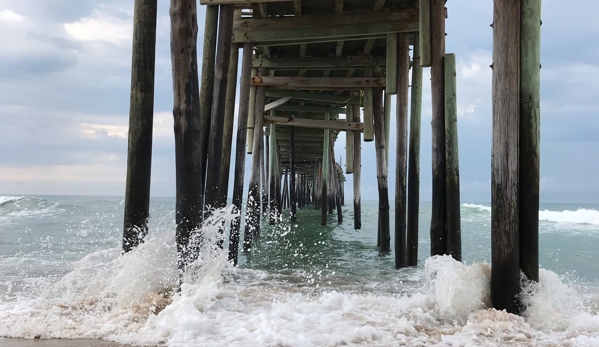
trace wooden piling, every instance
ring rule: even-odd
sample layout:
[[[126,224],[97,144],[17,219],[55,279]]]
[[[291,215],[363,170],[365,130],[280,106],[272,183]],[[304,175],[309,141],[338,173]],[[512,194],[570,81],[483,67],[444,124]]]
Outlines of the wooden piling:
[[[254,125],[255,121],[254,120],[255,107],[256,97],[256,86],[252,86],[250,81],[249,101],[248,114],[248,122],[246,134],[247,144],[247,154],[252,154],[253,152]],[[257,74],[257,69],[251,69],[251,77],[255,77]]]
[[[141,244],[148,231],[147,222],[149,216],[151,167],[154,100],[154,88],[157,6],[157,0],[136,0],[134,4],[134,23],[129,121],[127,171],[122,248],[125,253]]]
[[[261,201],[260,178],[260,173],[263,166],[261,163],[261,157],[263,142],[263,120],[265,93],[264,87],[261,86],[256,88],[256,93],[254,125],[254,131],[252,163],[251,173],[248,190],[248,195],[246,211],[246,223],[244,235],[244,252],[251,251],[253,236],[260,234],[260,213]]]
[[[387,163],[389,163],[390,143],[390,130],[391,122],[390,124],[391,114],[391,108],[392,95],[388,94],[385,91],[384,110],[384,123],[385,137],[386,151],[386,155]]]
[[[274,225],[276,221],[277,217],[277,191],[276,182],[279,178],[278,172],[276,172],[276,148],[277,144],[276,129],[276,125],[271,123],[270,126],[270,136],[269,141],[270,153],[268,174],[269,180],[269,190],[270,194],[269,203],[269,207],[270,211],[269,216],[269,224]],[[275,110],[270,111],[271,116],[274,116]]]
[[[422,67],[420,63],[420,54],[419,45],[415,45],[413,53],[411,95],[410,126],[408,164],[408,188],[407,225],[407,266],[416,266],[418,258],[419,197],[420,193],[420,158],[421,124],[422,92]],[[414,34],[416,43],[418,40],[418,34]]]
[[[392,95],[396,94],[397,74],[397,36],[394,32],[386,35],[387,42],[386,43],[386,94]]]
[[[378,212],[378,244],[381,252],[389,252],[391,249],[390,243],[391,239],[390,235],[389,216],[388,178],[388,167],[387,162],[384,123],[383,96],[384,92],[382,88],[375,88],[373,95],[375,145],[376,157],[376,169],[378,188],[379,199]]]
[[[431,0],[431,57],[432,61],[431,70],[432,122],[432,199],[431,222],[431,255],[439,255],[446,254],[446,245],[447,241],[446,230],[446,172],[445,145],[444,86],[444,67],[445,45],[445,0]]]
[[[407,266],[407,239],[406,230],[407,224],[406,220],[407,212],[406,175],[407,177],[407,146],[408,124],[408,104],[409,70],[410,61],[409,54],[409,34],[405,33],[398,33],[398,56],[397,60],[398,64],[396,112],[396,166],[395,189],[395,266],[398,268]]]
[[[431,0],[419,0],[419,33],[414,37],[418,39],[414,41],[420,52],[420,57],[419,61],[420,67],[430,67],[432,62],[431,55]]]
[[[297,196],[296,192],[297,192],[296,180],[295,159],[295,153],[296,149],[295,144],[295,127],[290,127],[290,192],[291,214],[291,221],[296,223],[297,219]]]
[[[361,197],[360,190],[361,168],[361,132],[355,131],[354,134],[354,147],[353,160],[354,164],[353,183],[353,190],[354,220],[354,229],[357,230],[361,229]],[[353,107],[353,118],[354,122],[360,122],[360,106],[357,104],[352,104],[347,107]]]
[[[203,211],[202,167],[200,147],[200,113],[197,53],[197,11],[196,2],[192,0],[171,0],[170,7],[171,29],[171,59],[172,63],[174,104],[173,109],[175,140],[176,183],[176,237],[178,256],[178,267],[180,279],[188,265],[197,257],[199,249],[198,244],[191,245],[192,233],[197,232],[197,242],[201,239],[202,210]]]
[[[364,142],[370,142],[374,140],[374,132],[373,109],[373,88],[365,88],[364,91]],[[373,77],[373,70],[371,66],[365,67],[365,73],[366,77]]]
[[[353,173],[354,169],[353,163],[354,141],[354,132],[347,129],[346,134],[346,168],[345,173],[349,174]],[[346,117],[346,122],[353,122],[353,107],[349,104],[345,106],[347,110]]]
[[[321,225],[327,225],[327,214],[329,205],[328,192],[328,185],[330,161],[329,156],[329,146],[330,130],[324,130],[323,149],[322,169],[321,180],[321,202],[322,206],[321,211]],[[330,114],[325,112],[325,120],[330,120]]]
[[[232,201],[239,215],[233,221],[231,227],[229,249],[229,259],[236,266],[238,262],[238,254],[240,237],[241,217],[244,184],[245,164],[245,156],[248,116],[249,108],[250,88],[251,68],[253,49],[253,44],[247,43],[243,45],[242,68],[240,79],[240,97],[238,113],[238,118],[236,142],[234,180],[233,193],[233,197]]]
[[[457,127],[456,66],[455,54],[446,54],[444,62],[445,66],[445,137],[446,173],[446,185],[447,189],[446,193],[447,215],[447,237],[446,252],[456,260],[461,261],[461,230],[460,211],[459,166],[458,135]]]
[[[262,211],[263,215],[268,213],[269,203],[269,186],[267,166],[269,162],[269,154],[270,140],[269,135],[264,136],[262,148],[262,152],[260,153],[261,159],[260,163],[261,167],[261,193]],[[270,129],[267,130],[270,132]]]
[[[202,190],[205,186],[207,162],[209,142],[209,133],[210,129],[212,104],[214,87],[215,61],[217,42],[217,36],[219,9],[219,5],[208,5],[206,8],[206,13],[204,21],[205,26],[204,30],[202,66],[199,102],[200,104],[200,150],[202,169],[201,176],[197,177],[202,183]]]
[[[520,268],[529,280],[539,281],[539,244],[538,237],[539,223],[538,214],[539,208],[540,150],[540,42],[541,0],[521,0],[520,65],[520,101],[519,176],[520,184],[519,188]]]
[[[226,101],[224,114],[223,139],[223,144],[222,157],[220,169],[218,193],[219,197],[219,205],[224,206],[227,204],[230,168],[232,145],[233,127],[235,111],[236,92],[239,54],[239,47],[237,44],[233,44],[231,49],[229,65],[229,69],[227,77],[228,83],[227,81]]]
[[[519,181],[519,162],[518,157],[520,97],[519,93],[520,47],[520,0],[494,0],[493,45],[493,135],[492,162],[492,214],[491,218],[492,240],[491,300],[494,308],[517,314],[519,310],[517,297],[520,291],[519,226],[519,208],[518,203]]]

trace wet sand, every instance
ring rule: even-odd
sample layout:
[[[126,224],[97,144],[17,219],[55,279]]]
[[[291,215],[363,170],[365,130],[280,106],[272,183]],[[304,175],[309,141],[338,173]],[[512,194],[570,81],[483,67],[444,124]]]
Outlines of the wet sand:
[[[38,339],[34,340],[28,339],[4,339],[0,338],[0,346],[5,347],[131,347],[131,345],[126,345],[108,341],[101,340],[81,339],[76,340],[58,339]]]

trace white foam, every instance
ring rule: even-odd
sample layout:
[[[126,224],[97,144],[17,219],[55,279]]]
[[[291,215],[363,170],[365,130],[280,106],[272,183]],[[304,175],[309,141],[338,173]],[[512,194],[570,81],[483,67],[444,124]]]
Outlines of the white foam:
[[[580,208],[574,211],[568,210],[561,211],[557,211],[543,210],[539,211],[539,218],[540,220],[558,223],[579,224],[599,225],[599,211],[592,209],[588,209]]]
[[[0,206],[4,205],[4,204],[12,202],[16,202],[25,198],[24,196],[0,196]]]
[[[480,211],[489,212],[492,210],[490,206],[481,205],[477,204],[468,203],[464,203],[463,202],[462,207],[475,209]]]

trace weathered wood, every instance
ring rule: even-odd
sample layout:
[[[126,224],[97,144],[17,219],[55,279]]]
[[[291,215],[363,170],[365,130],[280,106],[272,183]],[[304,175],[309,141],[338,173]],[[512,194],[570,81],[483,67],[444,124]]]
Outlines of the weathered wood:
[[[391,123],[392,95],[385,93],[384,106],[384,127],[385,133],[386,153],[387,163],[389,163],[390,143],[390,131]]]
[[[397,34],[387,34],[386,51],[386,76],[387,81],[386,94],[392,95],[396,94],[397,74]]]
[[[271,109],[275,109],[289,101],[292,98],[290,97],[286,97],[277,100],[266,105],[265,106],[265,111],[270,111]]]
[[[270,160],[270,155],[269,151],[270,147],[270,140],[269,135],[265,135],[263,141],[263,149],[261,153],[261,190],[262,212],[264,214],[268,214],[269,204],[269,175],[268,177],[269,172],[267,168],[269,164]]]
[[[493,45],[493,136],[492,159],[492,213],[491,217],[492,239],[491,300],[494,308],[517,314],[519,310],[518,297],[520,290],[519,227],[519,208],[518,204],[519,178],[519,166],[518,155],[520,98],[519,94],[520,56],[520,0],[494,0]]]
[[[276,171],[276,156],[277,146],[276,125],[271,123],[270,126],[269,145],[270,151],[269,149],[270,154],[268,166],[269,188],[270,197],[269,198],[269,224],[274,225],[276,221],[277,211],[278,207],[277,204],[276,193],[277,195],[276,186],[276,180],[278,180],[278,174]],[[274,114],[274,110],[272,110],[270,114]]]
[[[200,0],[200,4],[203,5],[249,5],[257,3],[280,2],[290,2],[294,0]]]
[[[312,77],[281,77],[257,76],[252,78],[252,84],[257,86],[261,85],[265,86],[282,88],[299,89],[339,89],[343,90],[348,89],[358,89],[368,87],[385,87],[385,78],[334,78],[330,77],[326,78]]]
[[[431,46],[431,0],[419,0],[419,25],[418,40],[415,40],[415,45],[419,45],[420,57],[420,67],[430,67],[432,64],[431,53],[432,55]]]
[[[271,124],[284,125],[291,127],[322,129],[343,131],[347,131],[351,130],[356,131],[363,131],[363,123],[348,122],[336,120],[332,120],[328,121],[324,120],[317,120],[298,118],[292,118],[268,116],[264,116],[264,121]]]
[[[248,80],[248,82],[250,85],[249,97],[248,114],[248,122],[246,134],[247,141],[247,145],[246,154],[253,154],[253,147],[255,115],[256,91],[256,87],[251,85],[251,77],[258,75],[257,74],[257,69],[251,69],[251,76]],[[245,47],[247,45],[253,45],[249,43],[243,46]]]
[[[360,190],[361,168],[361,133],[356,131],[352,133],[354,133],[354,148],[353,159],[354,163],[353,182],[353,195],[354,215],[354,229],[357,230],[361,229],[361,197]],[[354,105],[348,105],[348,107],[353,107],[353,118],[354,122],[360,122],[360,106],[356,104]]]
[[[330,135],[329,130],[324,130],[322,165],[321,190],[322,207],[321,214],[321,225],[327,225],[327,212],[329,203],[328,198],[328,182],[330,166],[329,150],[330,142],[329,144]],[[330,117],[330,113],[325,113],[325,120],[328,121]]]
[[[374,105],[374,125],[375,141],[376,163],[376,170],[379,200],[378,205],[378,242],[381,252],[389,252],[391,248],[390,243],[391,239],[389,221],[389,207],[388,184],[388,168],[386,154],[386,148],[384,124],[383,95],[383,88],[376,88],[373,93]]]
[[[359,97],[357,96],[353,97],[350,95],[345,94],[341,95],[322,93],[316,93],[297,91],[268,90],[267,90],[265,96],[270,97],[280,98],[290,96],[295,100],[310,101],[321,103],[344,104],[347,102],[351,102],[354,98],[358,101]]]
[[[330,137],[330,144],[332,165],[332,179],[334,187],[335,204],[337,212],[337,218],[338,224],[343,224],[343,218],[342,209],[340,181],[339,173],[337,170],[337,166],[334,159],[335,158],[334,145],[334,139]]]
[[[374,140],[374,131],[373,108],[373,88],[365,88],[364,91],[364,142],[370,142]],[[367,67],[365,70],[365,74],[366,78],[372,78],[373,74],[372,68]]]
[[[456,260],[461,261],[461,232],[460,209],[459,160],[457,123],[457,107],[456,66],[455,54],[446,54],[444,63],[445,68],[445,149],[447,174],[446,179],[447,191],[446,195],[447,211],[447,239],[446,252]]]
[[[538,213],[539,209],[540,157],[540,29],[541,0],[521,0],[520,65],[520,103],[519,172],[519,190],[520,262],[520,268],[529,280],[539,281],[539,244],[538,238],[539,222]]]
[[[248,120],[250,89],[251,61],[253,52],[253,45],[249,43],[243,46],[242,67],[240,81],[240,95],[237,124],[236,144],[234,177],[233,196],[232,201],[239,215],[235,217],[231,225],[229,249],[229,261],[233,261],[234,266],[238,264],[238,256],[240,236],[241,217],[245,168],[245,151],[247,136],[246,131]]]
[[[419,46],[415,44],[413,54],[412,77],[411,81],[410,124],[408,163],[408,184],[407,191],[408,195],[407,216],[407,266],[417,266],[418,256],[419,213],[420,191],[420,159],[421,125],[422,93],[422,77],[423,69],[420,63],[420,53]]]
[[[152,146],[154,100],[155,59],[157,8],[157,0],[136,0],[134,4],[134,22],[131,85],[129,117],[127,171],[122,248],[125,253],[141,244],[148,231],[147,221],[149,217]]]
[[[431,255],[439,255],[446,254],[447,235],[446,230],[446,172],[445,149],[444,82],[445,31],[444,0],[431,0],[431,55],[432,59],[431,72],[432,119],[431,123],[432,127],[432,205],[430,232],[431,236]]]
[[[347,108],[337,107],[316,106],[304,105],[293,105],[287,104],[289,105],[282,105],[276,108],[277,111],[284,112],[293,112],[302,114],[305,113],[317,113],[321,114],[327,112],[338,114],[345,114]]]
[[[215,63],[219,9],[218,6],[211,5],[206,7],[205,26],[204,30],[202,67],[199,99],[200,109],[200,151],[202,167],[203,170],[197,178],[202,182],[202,189],[204,189],[205,185],[209,139],[209,133],[210,129],[212,104],[214,87]]]
[[[260,172],[263,167],[260,160],[262,151],[263,141],[263,117],[255,117],[254,130],[252,164],[251,173],[248,190],[248,195],[246,211],[246,222],[244,236],[244,252],[251,252],[253,236],[260,234],[260,208],[261,204],[260,193]],[[264,88],[259,86],[256,90],[255,114],[262,115],[264,107]]]
[[[223,142],[222,157],[220,169],[218,193],[219,197],[219,205],[224,207],[227,203],[228,195],[231,154],[232,147],[233,127],[235,112],[235,107],[238,69],[239,51],[239,47],[235,45],[231,48],[229,66],[227,77],[228,83],[227,81],[226,99],[224,115],[225,116],[223,130]]]
[[[297,195],[296,180],[295,157],[295,153],[296,149],[295,144],[294,129],[292,126],[290,129],[290,142],[289,146],[291,155],[290,156],[290,192],[291,214],[291,221],[296,223],[297,219]]]
[[[231,43],[232,25],[234,14],[234,10],[233,5],[221,5],[219,12],[219,22],[217,48],[215,70],[213,86],[213,94],[210,123],[207,164],[206,173],[205,203],[206,209],[205,213],[210,213],[211,209],[220,207],[219,188],[223,149],[223,137],[225,117],[227,85],[227,75],[229,71],[229,65],[231,53]]]
[[[346,173],[349,174],[353,173],[354,169],[353,163],[354,141],[354,136],[353,131],[346,131]],[[350,104],[348,107],[347,105],[346,122],[351,123],[353,120],[353,108]]]
[[[265,58],[267,57],[255,58],[253,61],[253,66],[257,68],[263,68],[280,70],[297,69],[338,69],[361,68],[367,66],[385,66],[386,62],[385,57],[379,56],[375,57],[371,55],[363,56],[358,56],[329,57],[307,58]]]
[[[398,64],[396,112],[396,165],[395,188],[395,267],[399,268],[407,266],[407,238],[406,231],[407,223],[406,219],[407,215],[407,196],[406,192],[407,158],[408,112],[409,67],[409,35],[402,33],[398,35]]]
[[[201,235],[196,238],[191,234],[201,232],[200,226],[202,222],[203,201],[202,180],[202,167],[200,147],[200,114],[197,51],[197,13],[196,2],[192,0],[171,0],[170,7],[171,29],[171,55],[173,79],[173,92],[174,100],[173,109],[175,140],[176,183],[176,226],[177,259],[180,281],[187,266],[198,256],[199,246],[191,242],[199,239]]]

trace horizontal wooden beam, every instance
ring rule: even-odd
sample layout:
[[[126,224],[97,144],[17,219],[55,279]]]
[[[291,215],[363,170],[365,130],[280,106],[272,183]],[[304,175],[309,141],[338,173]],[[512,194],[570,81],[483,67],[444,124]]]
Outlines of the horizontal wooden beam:
[[[334,41],[350,37],[360,37],[367,38],[378,35],[397,32],[417,32],[419,27],[418,10],[411,10],[375,12],[366,14],[343,14],[320,16],[310,16],[256,19],[241,19],[234,23],[233,41],[238,43],[253,42],[268,42],[319,39]]]
[[[359,97],[358,93],[353,96],[348,94],[342,94],[314,93],[298,91],[285,91],[266,89],[265,93],[267,97],[281,98],[289,96],[294,100],[308,101],[326,103],[340,104],[351,103],[359,103]]]
[[[338,114],[346,114],[346,108],[336,107],[313,106],[307,105],[284,105],[277,107],[277,111],[295,112],[302,113],[300,112],[311,113],[324,113],[326,112]]]
[[[275,108],[279,107],[287,102],[292,98],[290,97],[285,97],[280,99],[279,99],[270,103],[266,105],[264,111],[268,111]]]
[[[294,89],[327,89],[346,90],[360,89],[370,87],[385,87],[385,78],[372,78],[374,77],[358,78],[354,77],[350,78],[339,78],[331,77],[327,78],[311,77],[280,77],[256,76],[252,78],[251,85],[256,86],[263,86],[276,87],[285,89],[289,88]]]
[[[250,9],[252,4],[256,3],[279,2],[290,2],[294,0],[200,0],[200,4],[203,5],[247,5]]]
[[[347,57],[311,58],[254,58],[252,65],[255,68],[261,68],[282,70],[289,69],[343,69],[356,68],[368,66],[386,66],[386,61],[385,57],[362,56],[349,56]]]
[[[265,116],[264,119],[265,124],[273,124],[285,126],[291,126],[303,128],[310,128],[328,130],[348,131],[346,130],[363,131],[363,124],[356,122],[349,122],[334,120],[327,121],[325,120],[313,120],[298,118],[293,118]]]

